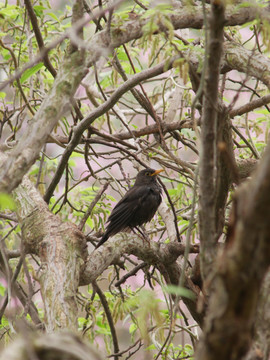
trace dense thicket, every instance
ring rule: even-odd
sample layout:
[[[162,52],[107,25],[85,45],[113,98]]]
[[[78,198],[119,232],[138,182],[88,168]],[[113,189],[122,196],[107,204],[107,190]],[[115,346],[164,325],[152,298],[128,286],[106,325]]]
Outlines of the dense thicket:
[[[101,1],[75,0],[73,4],[25,0],[0,4],[0,121],[0,201],[1,337],[4,351],[1,358],[18,359],[97,359],[105,357],[159,359],[268,359],[270,354],[269,270],[270,258],[270,149],[268,144],[270,68],[269,52],[270,14],[268,2],[256,1]],[[112,236],[100,249],[94,250],[106,227],[106,221],[114,205],[132,185],[138,171],[146,167],[165,169],[159,176],[163,192],[163,200],[154,219],[141,230]]]

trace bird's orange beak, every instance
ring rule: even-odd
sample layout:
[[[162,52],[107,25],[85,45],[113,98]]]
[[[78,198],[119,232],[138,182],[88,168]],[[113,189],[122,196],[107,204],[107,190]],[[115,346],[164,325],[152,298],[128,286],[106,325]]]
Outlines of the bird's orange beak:
[[[163,169],[159,169],[155,171],[151,176],[154,176],[160,173],[161,172],[166,171]]]

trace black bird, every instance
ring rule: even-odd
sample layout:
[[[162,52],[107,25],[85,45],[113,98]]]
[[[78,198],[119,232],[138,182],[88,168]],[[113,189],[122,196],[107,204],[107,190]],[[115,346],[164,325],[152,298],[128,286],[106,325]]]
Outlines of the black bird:
[[[160,186],[157,181],[157,175],[164,170],[163,169],[155,170],[148,168],[141,171],[137,174],[136,180],[134,185],[115,206],[108,219],[109,223],[105,232],[98,244],[97,244],[96,248],[100,247],[103,243],[107,241],[109,237],[128,229],[132,229],[145,223],[150,221],[153,217],[161,202],[161,195],[162,191]]]

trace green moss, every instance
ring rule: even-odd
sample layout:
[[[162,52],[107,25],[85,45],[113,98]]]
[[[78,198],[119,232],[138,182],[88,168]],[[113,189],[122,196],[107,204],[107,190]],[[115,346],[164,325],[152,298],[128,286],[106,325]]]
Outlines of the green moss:
[[[67,95],[71,95],[72,91],[72,87],[70,83],[71,82],[69,82],[65,80],[62,81],[58,84],[56,89],[57,95],[60,94]]]
[[[47,107],[46,107],[45,111],[47,119],[48,118],[52,118],[57,116],[57,111],[55,107],[53,106],[49,106]]]

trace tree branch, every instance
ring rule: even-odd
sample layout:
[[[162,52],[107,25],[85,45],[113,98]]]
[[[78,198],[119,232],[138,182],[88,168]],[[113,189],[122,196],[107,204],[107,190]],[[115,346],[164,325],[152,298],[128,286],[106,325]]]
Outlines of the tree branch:
[[[224,56],[226,64],[232,69],[240,71],[245,73],[250,76],[253,76],[261,81],[270,89],[270,60],[265,56],[257,52],[245,49],[244,47],[236,43],[226,42],[224,45]]]
[[[166,244],[153,242],[145,243],[145,240],[134,234],[125,234],[124,236],[118,235],[111,238],[101,247],[90,254],[85,265],[81,270],[80,285],[86,285],[97,279],[112,263],[117,263],[123,254],[130,255],[134,255],[149,265],[153,265],[157,266],[167,283],[178,286],[181,272],[181,267],[177,260],[179,256],[184,255],[185,251],[185,246],[178,242],[174,242]],[[204,314],[203,312],[199,313],[196,306],[196,300],[191,300],[187,298],[182,298],[195,320],[201,325],[203,321]],[[185,276],[184,285],[186,287],[193,292],[197,300],[200,293],[200,288],[193,284],[189,277]],[[199,247],[193,244],[190,248],[190,253],[199,253]]]
[[[28,15],[31,21],[36,38],[39,48],[41,52],[44,48],[44,43],[42,35],[38,25],[38,21],[30,0],[24,0]],[[48,54],[48,52],[47,51],[44,55],[43,61],[45,66],[49,70],[53,77],[55,77],[57,73],[50,61]]]
[[[199,218],[201,249],[201,260],[202,276],[205,278],[210,271],[215,254],[215,245],[217,240],[216,217],[215,209],[217,192],[217,177],[215,171],[219,161],[217,151],[217,141],[218,121],[222,120],[218,116],[219,111],[218,106],[218,85],[220,70],[220,66],[223,44],[223,27],[225,22],[223,2],[212,2],[212,9],[209,21],[210,28],[207,60],[207,72],[206,76],[203,103],[203,110],[201,126],[201,150],[199,164],[199,174],[200,178],[199,197],[200,206],[199,213]]]
[[[102,360],[101,356],[94,348],[83,342],[81,338],[71,333],[66,332],[50,334],[41,334],[39,335],[24,331],[19,339],[17,339],[1,353],[0,360],[15,360],[22,359],[26,360],[41,359],[49,359],[56,358],[59,360],[84,360],[88,359],[95,360]]]
[[[236,192],[230,222],[227,244],[224,250],[218,257],[215,264],[215,271],[211,284],[212,293],[210,299],[208,312],[205,322],[204,332],[198,347],[196,359],[205,360],[242,358],[249,348],[252,335],[255,318],[256,309],[258,305],[260,287],[270,264],[270,222],[265,219],[266,214],[270,214],[270,143],[267,148],[261,162],[250,181],[243,184]]]
[[[56,78],[52,89],[42,104],[39,110],[29,122],[28,120],[28,126],[15,148],[11,150],[6,161],[2,164],[0,172],[0,192],[11,192],[21,181],[23,176],[30,168],[39,155],[40,151],[59,119],[70,105],[70,99],[74,94],[80,82],[82,77],[85,73],[84,63],[79,52],[73,54],[67,58],[61,69],[60,69]]]
[[[42,270],[39,280],[44,303],[46,324],[47,331],[51,332],[57,329],[77,329],[77,311],[76,296],[79,280],[79,273],[84,257],[85,240],[83,235],[73,224],[68,222],[64,223],[60,221],[59,217],[54,215],[50,212],[41,196],[27,177],[24,177],[22,183],[13,193],[17,206],[17,215],[22,228],[26,251],[40,255],[42,266]]]

